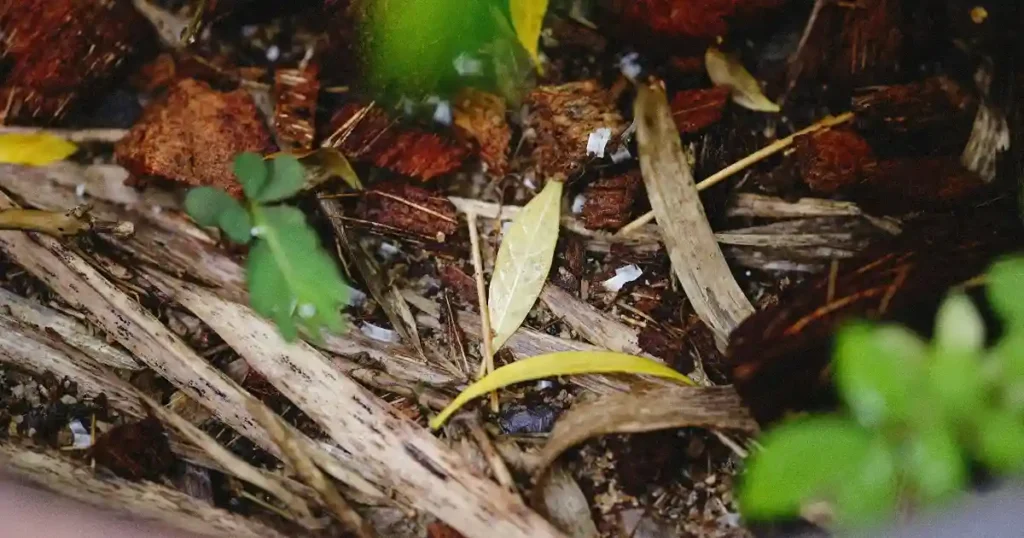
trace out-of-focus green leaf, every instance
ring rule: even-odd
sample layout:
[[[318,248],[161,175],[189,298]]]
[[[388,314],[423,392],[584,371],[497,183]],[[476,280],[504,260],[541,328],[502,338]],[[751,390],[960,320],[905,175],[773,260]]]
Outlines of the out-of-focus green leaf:
[[[920,499],[929,502],[945,498],[960,491],[968,481],[968,469],[954,430],[944,422],[934,422],[917,429],[908,441],[907,452],[907,472]]]
[[[985,328],[983,319],[972,301],[965,295],[961,293],[956,293],[947,297],[942,304],[937,314],[935,326],[934,343],[935,348],[953,351],[978,351],[983,347],[985,338]]]
[[[239,202],[223,191],[214,187],[204,186],[191,189],[186,196],[184,205],[188,215],[201,226],[211,227],[219,225],[220,216],[233,208],[244,210]]]
[[[292,207],[276,206],[272,207],[258,207],[253,210],[257,242],[250,252],[247,267],[247,274],[251,303],[255,311],[276,321],[285,340],[293,340],[297,334],[297,328],[302,328],[310,337],[318,338],[322,329],[337,331],[342,327],[341,309],[347,299],[347,288],[334,261],[321,246],[317,235],[307,223],[302,212]]]
[[[908,419],[916,410],[913,405],[925,372],[923,362],[927,352],[926,345],[913,333],[902,327],[891,325],[874,325],[863,323],[855,323],[842,328],[837,337],[834,362],[836,370],[836,384],[845,402],[859,422],[866,427],[876,427],[884,422]]]
[[[235,157],[233,168],[234,173],[243,187],[243,191],[248,198],[255,199],[266,186],[269,177],[267,165],[262,157],[256,153],[248,152],[244,152]]]
[[[760,441],[764,448],[748,459],[747,468],[740,485],[739,500],[741,511],[746,518],[757,520],[783,518],[797,515],[804,504],[813,501],[834,500],[844,485],[851,482],[862,469],[874,443],[872,434],[851,421],[829,416],[819,416],[785,423],[766,433]]]
[[[365,26],[368,32],[365,58],[368,62],[368,82],[379,98],[384,96],[396,99],[403,96],[416,101],[430,95],[449,97],[462,86],[487,84],[489,68],[481,52],[497,34],[495,22],[490,15],[490,10],[498,0],[390,0],[371,2],[369,17]]]
[[[1005,410],[992,409],[982,415],[978,421],[977,444],[978,458],[990,468],[1000,472],[1019,472],[1024,471],[1024,416]]]
[[[978,353],[946,348],[936,348],[928,365],[928,379],[931,390],[931,397],[935,399],[934,407],[941,408],[951,420],[969,420],[971,416],[983,409],[986,404],[987,388],[983,363],[979,359]]]
[[[869,442],[863,456],[848,476],[837,485],[835,498],[837,521],[843,526],[853,526],[879,520],[895,510],[897,501],[899,486],[896,462],[891,448],[883,437],[875,436]]]
[[[1024,275],[1024,256],[1017,256],[997,261],[989,270],[986,277],[987,285],[986,289],[987,297],[995,310],[1002,316],[1004,323],[1011,327],[1024,329]]]

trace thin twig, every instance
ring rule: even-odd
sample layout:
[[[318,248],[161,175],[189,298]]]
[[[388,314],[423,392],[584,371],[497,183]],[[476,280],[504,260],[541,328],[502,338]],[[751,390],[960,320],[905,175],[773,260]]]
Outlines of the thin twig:
[[[470,434],[480,449],[491,468],[498,483],[513,492],[517,492],[514,480],[505,462],[497,451],[488,434],[480,424],[477,418],[474,416],[464,422]]]
[[[379,195],[399,202],[448,222],[453,224],[457,224],[457,220],[454,219],[429,208],[395,195],[386,192],[378,191],[369,191],[367,194]]]
[[[724,180],[758,162],[779,152],[792,144],[797,137],[808,134],[846,122],[853,118],[853,112],[848,112],[835,116],[828,116],[813,124],[784,138],[780,139],[732,164],[696,184],[697,191],[702,191]],[[622,227],[616,234],[622,236],[627,235],[653,221],[655,217],[654,211],[652,210]]]
[[[476,377],[481,378],[494,370],[494,352],[492,344],[492,331],[483,274],[483,268],[476,214],[470,211],[467,215],[467,223],[469,230],[473,262],[481,321],[481,336],[484,357]],[[491,406],[494,411],[498,411],[498,403],[497,392],[492,392],[491,397]]]

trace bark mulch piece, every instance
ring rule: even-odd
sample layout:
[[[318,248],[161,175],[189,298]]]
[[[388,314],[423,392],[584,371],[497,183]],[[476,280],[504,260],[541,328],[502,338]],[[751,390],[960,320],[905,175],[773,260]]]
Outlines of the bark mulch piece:
[[[120,72],[126,60],[147,49],[152,36],[151,25],[135,11],[130,0],[92,1],[70,0],[48,0],[44,2],[17,0],[1,0],[0,5],[0,54],[11,66],[0,86],[0,124],[17,123],[48,123],[58,121],[87,98],[95,96],[105,89]]]
[[[642,191],[643,181],[639,170],[633,170],[622,174],[596,180],[586,187],[583,192],[585,199],[581,215],[584,224],[588,229],[599,230],[615,230],[630,222],[633,216],[633,210],[639,196]]]
[[[270,135],[251,96],[244,89],[222,92],[212,89],[207,83],[191,79],[182,79],[173,86],[165,99],[150,106],[143,117],[115,147],[115,155],[118,162],[132,173],[132,181],[143,183],[151,177],[193,186],[207,185],[221,188],[233,195],[240,196],[242,191],[232,172],[232,162],[237,154],[243,152],[267,153],[275,149]]]
[[[470,148],[465,144],[454,140],[447,135],[435,133],[416,127],[400,124],[377,106],[350,103],[339,110],[331,120],[332,134],[327,143],[341,150],[351,161],[364,162],[424,181],[449,173],[461,167],[470,154]]]

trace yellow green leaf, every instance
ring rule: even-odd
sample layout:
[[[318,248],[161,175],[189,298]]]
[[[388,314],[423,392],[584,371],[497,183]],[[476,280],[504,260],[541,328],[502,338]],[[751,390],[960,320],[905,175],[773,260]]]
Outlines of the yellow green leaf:
[[[560,181],[549,180],[543,190],[529,202],[511,223],[503,239],[496,258],[494,272],[489,285],[488,302],[491,324],[494,332],[493,348],[496,352],[518,328],[523,322],[539,296],[549,273],[558,237],[563,185]]]
[[[778,105],[767,98],[762,92],[760,84],[747,70],[735,55],[725,53],[711,45],[706,51],[705,60],[706,67],[709,77],[716,86],[724,86],[730,88],[732,101],[747,109],[764,112],[778,112],[780,109]]]
[[[692,381],[686,376],[659,362],[646,358],[621,353],[605,351],[567,351],[535,356],[512,363],[496,369],[491,373],[472,384],[459,394],[449,405],[430,421],[430,427],[437,430],[456,411],[469,401],[503,387],[522,382],[557,376],[580,374],[621,373],[643,374],[670,379],[684,384],[693,385]]]
[[[45,133],[33,133],[29,134],[17,133],[0,134],[0,163],[39,166],[43,166],[64,159],[77,151],[77,146],[65,139],[57,136]]]
[[[548,0],[510,0],[510,11],[512,22],[519,40],[539,70],[542,69],[538,51],[538,45],[545,15],[548,7]]]

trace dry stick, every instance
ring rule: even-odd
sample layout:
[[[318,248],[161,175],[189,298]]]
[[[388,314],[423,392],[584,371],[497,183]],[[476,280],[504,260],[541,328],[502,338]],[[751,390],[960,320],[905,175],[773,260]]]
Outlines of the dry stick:
[[[494,352],[492,344],[492,330],[483,274],[483,266],[480,247],[480,242],[477,227],[477,215],[470,211],[467,215],[467,223],[469,230],[472,255],[481,321],[481,335],[484,358],[478,371],[477,377],[481,378],[490,373],[494,370]],[[498,398],[496,392],[492,392],[490,398],[492,410],[498,412]]]
[[[846,122],[853,118],[853,112],[848,112],[835,116],[828,116],[813,124],[784,138],[780,139],[732,164],[696,184],[697,191],[702,191],[724,180],[758,162],[781,151],[792,144],[797,137],[808,134]],[[624,226],[616,234],[621,236],[629,234],[654,220],[655,216],[654,211],[652,210]]]
[[[470,434],[479,447],[485,458],[488,462],[498,482],[503,486],[512,492],[516,492],[516,488],[515,483],[504,460],[498,453],[486,430],[481,426],[477,418],[474,416],[464,422]]]
[[[300,444],[286,429],[280,418],[265,407],[250,404],[249,411],[267,431],[304,483],[310,486],[319,493],[324,503],[335,515],[342,524],[360,538],[373,538],[375,534],[370,526],[341,495],[334,486],[315,465],[309,455]]]

